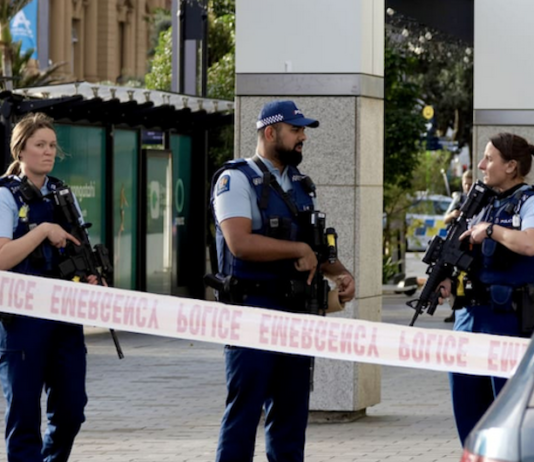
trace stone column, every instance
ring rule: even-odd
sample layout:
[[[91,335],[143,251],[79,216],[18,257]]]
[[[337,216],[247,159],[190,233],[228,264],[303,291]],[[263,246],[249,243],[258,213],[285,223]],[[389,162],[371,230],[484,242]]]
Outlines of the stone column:
[[[384,0],[315,0],[311,3],[280,0],[236,0],[236,157],[248,157],[254,154],[256,143],[255,120],[262,104],[271,99],[293,99],[305,115],[320,120],[320,128],[307,130],[308,140],[305,144],[302,170],[311,176],[317,186],[319,209],[327,213],[327,225],[337,228],[340,259],[356,278],[356,297],[339,316],[380,322],[382,282],[382,262],[381,239],[382,234],[383,114]],[[361,413],[368,407],[380,402],[380,367],[375,365],[317,359],[315,370],[315,389],[312,395],[311,408],[320,411],[341,411],[350,415]]]
[[[63,37],[63,53],[64,59],[67,63],[62,69],[68,76],[72,76],[74,68],[72,48],[73,48],[72,37],[72,29],[73,9],[72,0],[66,0],[64,3],[64,21],[65,27]]]
[[[134,29],[135,21],[136,17],[133,10],[128,8],[126,12],[126,16],[124,26],[125,41],[124,48],[125,57],[124,58],[124,65],[125,69],[120,70],[127,76],[135,76],[135,40]]]
[[[64,53],[64,45],[63,47],[66,26],[67,22],[65,12],[65,0],[53,0],[50,5],[50,17],[54,24],[54,27],[50,27],[50,58],[54,64],[67,60]],[[63,66],[58,70],[58,74],[63,74],[68,73],[67,66]]]
[[[86,10],[86,2],[74,2],[73,18],[72,22],[73,32],[75,31],[77,39],[77,43],[73,44],[73,75],[76,80],[84,80],[85,74],[85,52],[86,32],[85,34],[86,26],[86,20],[85,16]]]
[[[132,23],[131,28],[135,45],[135,47],[131,50],[132,58],[132,74],[135,76],[143,76],[146,72],[146,68],[148,48],[147,47],[149,30],[149,15],[148,13],[151,9],[147,2],[139,2],[136,7],[135,11],[131,18]],[[152,2],[152,8],[156,8],[156,4]]]
[[[115,82],[119,74],[117,59],[117,50],[119,42],[119,38],[117,22],[117,3],[106,0],[97,0],[97,26],[98,30],[97,37],[97,64],[98,80],[108,80]]]
[[[38,0],[38,30],[37,37],[38,59],[40,69],[44,69],[48,67],[50,55],[50,26],[49,28],[50,20],[50,0]]]
[[[84,40],[83,44],[84,48],[84,79],[90,82],[94,82],[98,81],[97,63],[98,25],[98,6],[96,0],[88,0],[85,11],[84,20],[85,24],[84,33]]]
[[[476,55],[474,62],[474,103],[473,160],[475,175],[481,178],[481,173],[476,167],[483,156],[484,150],[490,136],[502,131],[512,132],[525,138],[534,145],[534,94],[532,90],[532,77],[534,73],[534,61],[524,51],[525,44],[531,43],[530,37],[534,38],[534,30],[531,24],[534,11],[534,3],[527,0],[516,0],[504,3],[497,0],[485,0],[481,2],[475,2],[475,41],[474,48]],[[531,184],[534,180],[532,172],[528,179]]]

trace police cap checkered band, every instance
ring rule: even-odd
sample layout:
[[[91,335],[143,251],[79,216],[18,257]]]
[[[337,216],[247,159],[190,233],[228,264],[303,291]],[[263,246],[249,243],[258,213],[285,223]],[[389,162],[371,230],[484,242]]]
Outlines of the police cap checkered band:
[[[273,101],[264,105],[260,112],[256,125],[258,130],[269,125],[282,122],[290,124],[290,125],[315,128],[319,126],[319,122],[313,119],[305,118],[301,111],[298,109],[293,101]]]

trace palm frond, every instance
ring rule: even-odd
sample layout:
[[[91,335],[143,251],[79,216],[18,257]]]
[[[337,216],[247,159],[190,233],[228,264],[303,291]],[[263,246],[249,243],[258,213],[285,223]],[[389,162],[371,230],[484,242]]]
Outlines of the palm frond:
[[[0,0],[0,31],[1,39],[4,43],[8,43],[12,42],[10,26],[10,21],[14,18],[16,14],[33,0]]]
[[[42,86],[49,85],[57,83],[61,83],[64,79],[64,77],[59,75],[54,75],[54,72],[58,69],[67,64],[67,62],[60,62],[52,65],[41,71],[41,70],[34,72],[24,72],[21,76],[20,80],[16,81],[15,84],[17,88],[22,88],[36,86]]]
[[[33,0],[0,0],[0,22],[4,23],[9,23],[10,20],[21,10]]]

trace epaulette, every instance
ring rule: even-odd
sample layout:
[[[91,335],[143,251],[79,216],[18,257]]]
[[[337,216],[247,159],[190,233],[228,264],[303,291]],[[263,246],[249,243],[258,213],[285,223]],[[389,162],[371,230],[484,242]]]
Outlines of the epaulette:
[[[504,209],[506,213],[511,214],[518,214],[523,205],[526,201],[528,199],[534,195],[534,187],[530,185],[528,187],[524,187],[524,186],[515,191],[512,196],[508,200],[508,202]]]
[[[241,158],[240,159],[236,159],[225,162],[223,165],[222,169],[235,168],[237,168],[248,163],[247,162],[245,159]]]
[[[534,195],[534,189],[532,185],[529,185],[528,188],[522,189],[519,190],[514,196],[513,202],[515,203],[515,208],[514,212],[519,214],[519,211],[523,205],[526,201],[528,199]]]
[[[5,176],[0,178],[0,187],[4,187],[9,188],[12,193],[16,192],[19,188],[21,183],[20,179],[15,175],[8,175],[10,176]]]

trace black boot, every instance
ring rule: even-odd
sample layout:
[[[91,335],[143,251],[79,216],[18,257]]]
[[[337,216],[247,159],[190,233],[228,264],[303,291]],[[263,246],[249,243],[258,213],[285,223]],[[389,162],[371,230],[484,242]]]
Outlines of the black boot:
[[[448,323],[455,322],[455,311],[452,311],[450,315],[444,319],[444,322]]]

